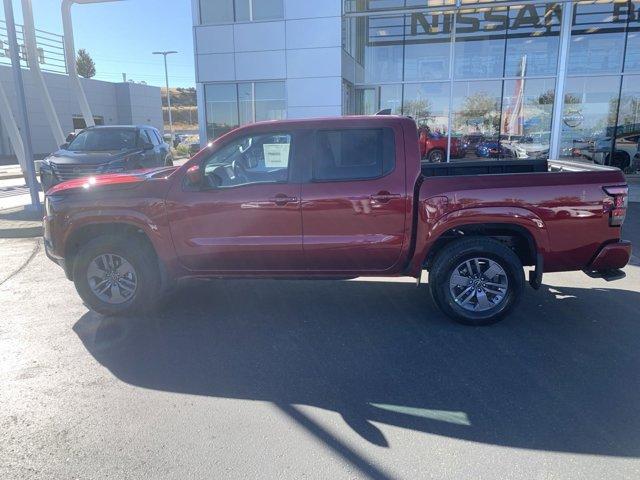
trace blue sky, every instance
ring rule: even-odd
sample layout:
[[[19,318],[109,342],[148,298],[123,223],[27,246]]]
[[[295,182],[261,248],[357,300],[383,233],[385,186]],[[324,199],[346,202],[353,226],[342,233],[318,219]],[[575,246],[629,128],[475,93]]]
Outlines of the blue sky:
[[[111,3],[82,5],[73,5],[72,10],[76,48],[85,48],[91,55],[96,63],[97,79],[112,81],[122,81],[122,73],[126,71],[128,79],[147,82],[152,85],[164,86],[164,68],[161,56],[153,56],[151,52],[161,50],[177,50],[180,54],[169,56],[170,86],[183,87],[195,86],[191,8],[191,0],[123,0]],[[60,11],[61,0],[32,0],[36,29],[62,34],[62,25]],[[22,23],[21,0],[13,0],[17,23]],[[0,1],[0,15],[4,20],[4,12]]]

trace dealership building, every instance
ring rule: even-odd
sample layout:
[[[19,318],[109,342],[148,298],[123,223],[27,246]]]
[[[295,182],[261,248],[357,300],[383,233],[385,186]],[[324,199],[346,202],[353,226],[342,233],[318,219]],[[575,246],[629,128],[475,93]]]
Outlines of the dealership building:
[[[640,134],[640,1],[571,1],[391,0],[192,0],[201,138],[212,140],[239,125],[265,120],[374,113],[387,109],[393,113],[412,116],[435,145],[450,146],[444,157],[458,156],[461,149],[466,158],[514,158],[569,157],[632,168]]]

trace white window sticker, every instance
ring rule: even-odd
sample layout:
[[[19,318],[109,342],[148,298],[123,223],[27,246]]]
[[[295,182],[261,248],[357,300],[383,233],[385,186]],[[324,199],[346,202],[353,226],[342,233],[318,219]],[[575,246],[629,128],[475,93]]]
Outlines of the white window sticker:
[[[288,164],[290,148],[290,144],[286,143],[280,144],[264,144],[263,146],[265,163],[265,167],[270,168],[287,168]]]

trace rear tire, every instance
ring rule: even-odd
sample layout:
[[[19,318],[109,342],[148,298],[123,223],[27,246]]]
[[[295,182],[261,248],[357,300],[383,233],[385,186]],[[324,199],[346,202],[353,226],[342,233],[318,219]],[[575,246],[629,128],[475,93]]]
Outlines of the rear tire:
[[[87,306],[100,314],[111,316],[117,316],[150,311],[154,306],[160,287],[160,276],[155,252],[148,246],[131,237],[101,236],[90,241],[82,247],[76,257],[73,268],[73,276],[76,289]]]
[[[484,326],[498,322],[515,306],[521,296],[525,282],[523,267],[521,261],[515,253],[503,244],[493,239],[484,237],[472,237],[454,241],[443,248],[437,255],[429,272],[429,288],[434,302],[443,313],[459,323],[474,326]]]
[[[613,161],[611,161],[611,154],[607,155],[605,160],[605,164],[616,167],[624,171],[624,170],[630,166],[631,162],[630,156],[625,152],[616,151],[613,157]]]

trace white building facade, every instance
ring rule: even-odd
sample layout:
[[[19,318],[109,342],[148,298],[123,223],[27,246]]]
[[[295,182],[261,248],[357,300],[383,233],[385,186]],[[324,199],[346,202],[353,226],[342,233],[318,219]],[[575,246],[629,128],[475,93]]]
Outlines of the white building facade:
[[[196,60],[198,101],[202,139],[218,137],[235,126],[262,120],[342,115],[342,0],[274,0],[221,1],[193,0],[194,36]]]
[[[640,0],[489,1],[483,0],[192,0],[200,127],[202,141],[215,139],[236,126],[262,120],[373,113],[383,109],[414,117],[438,149],[447,144],[446,158],[514,158],[567,157],[633,169],[640,161]]]

